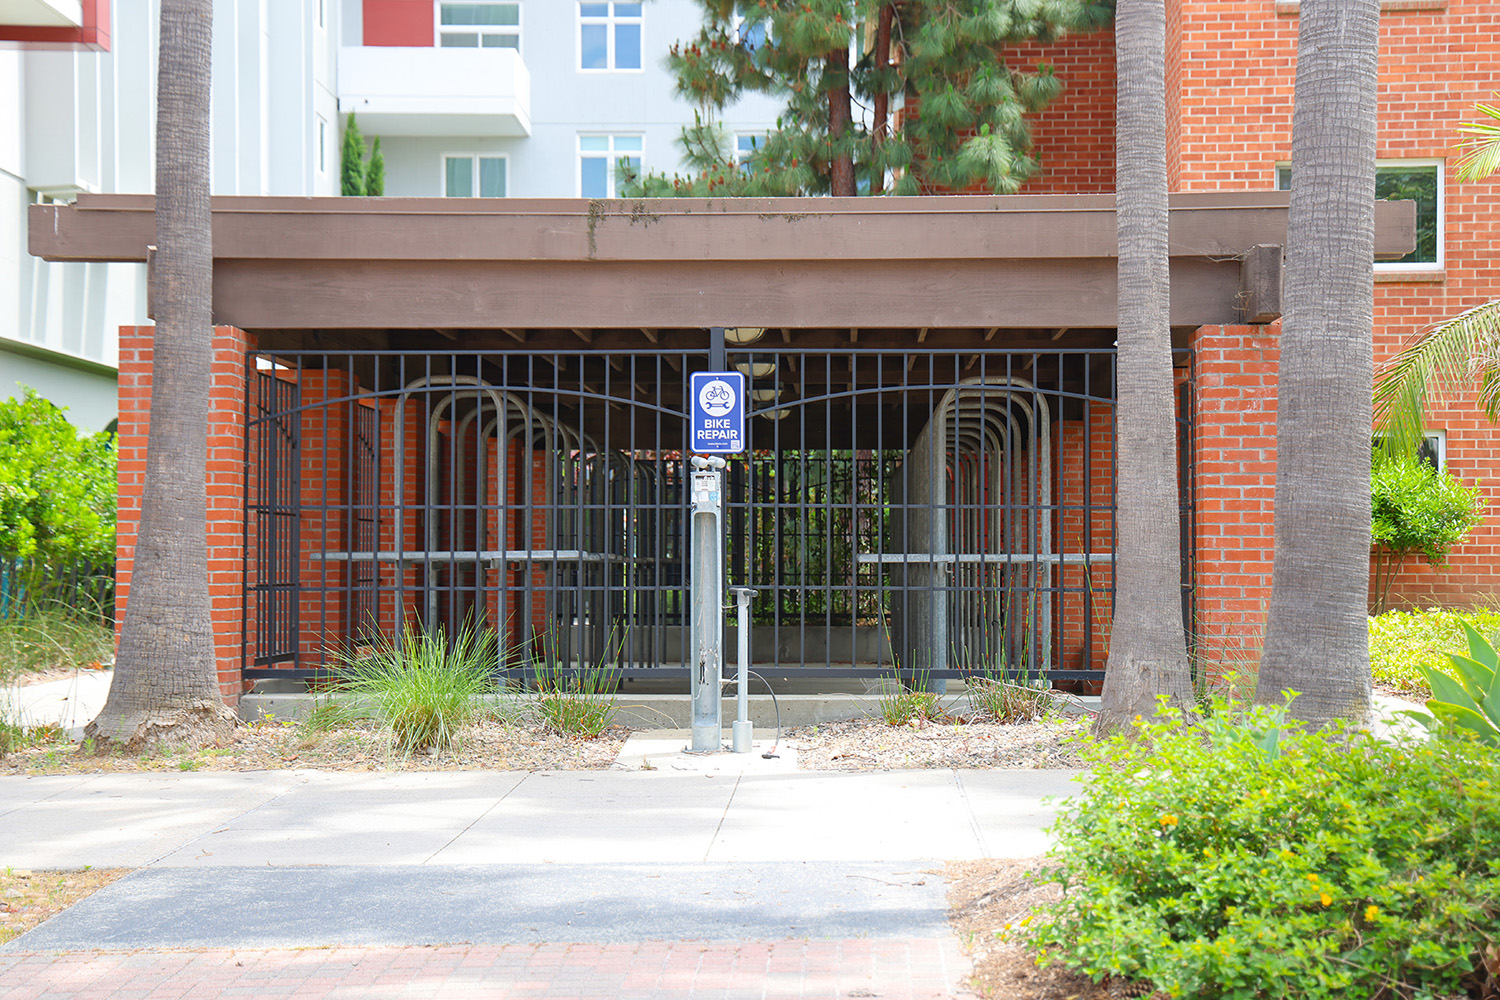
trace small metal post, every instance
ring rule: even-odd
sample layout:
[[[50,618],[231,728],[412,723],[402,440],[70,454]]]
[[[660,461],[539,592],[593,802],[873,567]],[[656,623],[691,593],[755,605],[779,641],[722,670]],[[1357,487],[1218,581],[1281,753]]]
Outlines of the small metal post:
[[[728,464],[722,457],[692,457],[692,571],[691,582],[692,634],[694,657],[691,679],[692,720],[691,729],[691,751],[720,751],[722,738],[721,701],[723,621],[722,484],[721,470]]]
[[[753,725],[748,716],[748,697],[747,690],[750,659],[750,640],[751,636],[750,603],[756,593],[755,589],[744,587],[731,588],[737,599],[738,633],[738,659],[739,660],[736,721],[732,725],[732,752],[737,753],[748,753],[752,750],[753,734]]]

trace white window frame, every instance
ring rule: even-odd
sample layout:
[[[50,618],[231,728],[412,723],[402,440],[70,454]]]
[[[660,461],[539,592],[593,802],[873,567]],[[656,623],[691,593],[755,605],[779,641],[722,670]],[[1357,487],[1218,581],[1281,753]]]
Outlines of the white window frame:
[[[1445,160],[1441,158],[1397,158],[1393,159],[1378,159],[1376,165],[1377,171],[1386,168],[1436,167],[1436,261],[1428,262],[1376,261],[1374,267],[1377,272],[1442,272],[1446,265],[1446,203]],[[1281,161],[1274,166],[1273,185],[1276,190],[1288,190],[1280,187],[1281,171],[1290,169],[1291,161]]]
[[[317,124],[317,141],[318,145],[317,164],[318,174],[327,175],[328,145],[328,121],[320,114],[315,116]]]
[[[578,197],[589,197],[583,194],[582,186],[583,164],[586,153],[582,145],[584,138],[607,138],[609,142],[609,150],[601,157],[606,160],[608,191],[605,198],[618,198],[617,179],[615,175],[615,166],[618,160],[625,156],[635,156],[639,158],[641,173],[645,173],[645,137],[643,133],[633,132],[579,132],[575,142],[575,191]],[[639,139],[642,147],[638,150],[616,150],[616,141],[622,138]],[[588,158],[593,159],[601,158],[598,151],[587,151]]]
[[[576,22],[575,39],[576,50],[574,63],[578,72],[589,74],[616,73],[645,73],[647,45],[645,30],[645,3],[649,0],[643,0],[639,17],[620,18],[614,14],[614,0],[577,0],[575,7],[575,18]],[[631,68],[617,68],[615,25],[634,22],[640,29],[640,66]],[[582,34],[585,24],[594,25],[603,24],[606,28],[606,67],[584,67]],[[609,2],[609,13],[603,17],[583,15],[584,2]]]
[[[439,195],[445,198],[452,197],[457,198],[462,196],[449,196],[446,191],[447,171],[446,165],[449,159],[469,159],[471,164],[471,177],[475,194],[467,197],[476,198],[510,198],[510,159],[508,153],[488,152],[450,151],[440,154],[438,168],[438,187]],[[479,194],[479,159],[498,159],[505,162],[505,192],[498,196],[488,196]]]
[[[504,2],[513,3],[517,8],[517,23],[514,27],[516,42],[515,51],[520,52],[523,44],[524,4],[517,0],[434,0],[433,5],[434,31],[434,47],[442,47],[442,37],[445,27],[441,21],[441,9],[444,2],[461,4],[467,6],[477,6],[492,2]],[[462,26],[462,31],[456,30],[461,26],[447,26],[455,29],[454,33],[499,34],[510,34],[508,25],[506,31],[484,31],[485,26]],[[479,48],[484,49],[481,38]],[[502,46],[493,48],[508,48]]]
[[[1447,449],[1446,438],[1446,430],[1424,429],[1422,435],[1422,445],[1419,445],[1418,458],[1422,446],[1430,445],[1436,462],[1436,470],[1442,472],[1446,470]],[[1384,435],[1376,435],[1372,440],[1372,448],[1379,447]]]

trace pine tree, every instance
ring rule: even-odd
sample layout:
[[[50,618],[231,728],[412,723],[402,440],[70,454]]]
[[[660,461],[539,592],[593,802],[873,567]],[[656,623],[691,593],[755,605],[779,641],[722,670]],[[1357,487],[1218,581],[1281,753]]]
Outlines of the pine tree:
[[[363,196],[366,192],[366,175],[364,143],[353,112],[349,112],[344,135],[341,158],[341,194],[345,196]]]
[[[685,128],[679,140],[692,171],[688,176],[622,174],[625,196],[737,196],[882,193],[889,174],[899,195],[978,188],[997,193],[1012,193],[1038,169],[1025,116],[1041,110],[1062,88],[1048,66],[1025,70],[1005,63],[1005,48],[1029,40],[1052,41],[1070,32],[1095,30],[1109,23],[1113,0],[698,0],[705,22],[697,37],[672,46],[667,62],[677,79],[676,93],[698,105],[694,124]],[[764,93],[786,100],[776,127],[741,164],[716,116],[747,92]],[[891,102],[903,99],[907,108],[899,127],[892,127]],[[871,110],[867,120],[854,113],[855,103]]]
[[[365,194],[372,197],[383,197],[385,167],[380,145],[381,139],[377,136],[373,141],[368,162],[366,166],[364,182]]]

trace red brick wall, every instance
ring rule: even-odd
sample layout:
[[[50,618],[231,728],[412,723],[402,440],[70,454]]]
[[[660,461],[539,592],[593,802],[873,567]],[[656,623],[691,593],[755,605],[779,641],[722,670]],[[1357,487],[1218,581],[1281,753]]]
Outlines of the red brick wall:
[[[1052,66],[1063,85],[1062,93],[1045,110],[1031,119],[1034,149],[1040,159],[1041,171],[1021,188],[1021,193],[1113,193],[1115,68],[1113,31],[1108,30],[1091,34],[1074,36],[1046,46],[1031,43],[1006,52],[1007,65],[1029,71],[1043,64]]]
[[[242,631],[245,355],[250,346],[248,335],[232,327],[216,327],[214,333],[207,471],[207,532],[211,610],[220,689],[227,703],[233,705],[246,688],[240,676]],[[118,453],[117,618],[122,622],[126,615],[144,479],[150,400],[153,327],[121,327],[120,338]]]
[[[1500,239],[1500,183],[1456,184],[1451,168],[1458,125],[1472,114],[1474,102],[1490,98],[1496,86],[1490,68],[1500,61],[1500,4],[1470,0],[1433,2],[1383,4],[1381,33],[1378,154],[1382,159],[1449,158],[1442,179],[1446,203],[1445,265],[1441,273],[1382,272],[1377,273],[1375,347],[1378,362],[1392,355],[1400,345],[1433,323],[1500,294],[1492,264]],[[1290,159],[1297,19],[1295,5],[1261,0],[1234,3],[1182,0],[1181,59],[1186,79],[1181,91],[1181,190],[1265,189],[1273,187],[1275,165]],[[1453,557],[1447,571],[1414,564],[1398,580],[1391,596],[1399,602],[1465,604],[1494,597],[1500,588],[1500,446],[1496,429],[1480,420],[1472,396],[1437,407],[1429,425],[1447,431],[1449,468],[1466,481],[1483,480],[1496,513]]]
[[[1211,674],[1230,674],[1258,660],[1270,587],[1273,550],[1273,502],[1276,453],[1275,422],[1279,326],[1202,327],[1194,336],[1196,391],[1195,465],[1197,514],[1196,608],[1199,657]]]

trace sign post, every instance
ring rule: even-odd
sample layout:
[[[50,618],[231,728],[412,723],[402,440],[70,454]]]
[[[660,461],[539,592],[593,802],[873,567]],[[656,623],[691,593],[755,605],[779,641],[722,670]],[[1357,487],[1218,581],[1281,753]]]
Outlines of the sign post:
[[[690,380],[690,450],[697,453],[692,460],[692,564],[691,591],[693,664],[691,671],[692,731],[691,750],[701,752],[720,750],[722,737],[721,698],[723,651],[723,499],[722,472],[726,463],[721,456],[745,451],[745,377],[739,372],[694,373]]]

